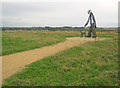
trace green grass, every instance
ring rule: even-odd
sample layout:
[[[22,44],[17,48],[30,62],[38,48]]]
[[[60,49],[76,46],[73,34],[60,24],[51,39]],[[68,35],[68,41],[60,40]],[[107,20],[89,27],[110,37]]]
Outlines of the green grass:
[[[22,72],[17,73],[7,79],[6,80],[3,84],[3,86],[118,86],[118,43],[118,39],[115,37],[118,35],[114,34],[111,34],[110,41],[109,39],[104,41],[90,42],[87,43],[83,45],[66,50],[56,54],[56,55],[48,57],[45,58],[32,63],[33,64],[27,65],[25,66],[28,68],[23,69]],[[108,34],[98,34],[98,36],[103,36],[109,38]]]
[[[6,32],[2,32],[2,53],[3,57],[5,55],[7,55],[19,52],[33,49],[38,48],[39,48],[50,45],[65,41],[66,37],[80,37],[80,32],[76,32],[72,31],[69,32],[65,31],[67,32],[58,31],[54,32],[48,31],[50,32],[34,31],[4,31]],[[104,34],[98,34],[98,37],[114,37],[115,35],[115,34],[108,32],[99,32]],[[118,36],[117,33],[116,36]],[[1,56],[1,52],[0,54]]]
[[[80,33],[78,32],[50,32],[34,31],[4,31],[6,32],[2,32],[2,55],[7,55],[19,52],[33,49],[38,48],[39,48],[50,45],[65,41],[66,37],[69,37],[80,36]]]

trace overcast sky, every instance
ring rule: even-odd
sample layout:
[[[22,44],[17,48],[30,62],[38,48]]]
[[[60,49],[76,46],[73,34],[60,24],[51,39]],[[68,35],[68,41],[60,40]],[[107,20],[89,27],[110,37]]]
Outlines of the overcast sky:
[[[50,0],[42,1],[44,0],[39,0],[39,2],[37,2],[30,0],[33,2],[7,2],[7,1],[2,3],[2,26],[7,27],[23,27],[48,26],[84,26],[88,18],[88,15],[87,12],[90,8],[95,16],[98,28],[99,27],[117,27],[118,23],[118,1],[120,0]]]

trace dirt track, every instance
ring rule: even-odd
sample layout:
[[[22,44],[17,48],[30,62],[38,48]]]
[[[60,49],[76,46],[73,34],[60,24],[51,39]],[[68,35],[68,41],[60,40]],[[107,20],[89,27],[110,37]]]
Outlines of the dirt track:
[[[7,78],[12,75],[24,68],[25,65],[29,64],[45,57],[53,55],[59,52],[72,47],[80,45],[89,41],[95,41],[95,39],[91,38],[83,38],[76,37],[72,38],[67,38],[67,40],[61,43],[56,44],[51,46],[44,47],[32,50],[22,52],[9,55],[3,56],[2,59],[2,79],[3,81],[6,77]],[[104,40],[104,38],[100,39],[97,40]]]

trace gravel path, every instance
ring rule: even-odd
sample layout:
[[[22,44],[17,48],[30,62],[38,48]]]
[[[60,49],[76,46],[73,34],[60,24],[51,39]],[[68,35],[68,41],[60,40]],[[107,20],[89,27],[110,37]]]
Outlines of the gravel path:
[[[91,38],[86,38],[74,37],[72,38],[67,38],[66,41],[50,46],[48,46],[40,48],[27,51],[22,52],[9,55],[3,56],[2,57],[2,79],[3,81],[6,77],[7,78],[12,75],[19,71],[21,71],[21,69],[25,68],[24,66],[31,63],[41,59],[45,57],[53,55],[59,52],[69,48],[83,44],[89,41],[95,41],[95,39]],[[100,38],[102,39],[96,39],[99,40],[104,40],[104,38]]]

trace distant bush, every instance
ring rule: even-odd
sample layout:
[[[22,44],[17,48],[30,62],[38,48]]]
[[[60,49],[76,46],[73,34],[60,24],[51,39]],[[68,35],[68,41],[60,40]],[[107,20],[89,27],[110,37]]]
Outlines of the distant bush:
[[[34,32],[34,30],[37,31],[35,30],[42,31],[88,31],[89,29],[89,27],[84,28],[82,27],[73,27],[69,26],[59,27],[52,27],[46,26],[44,27],[2,27],[2,31],[9,31],[7,30],[12,31],[21,31],[19,30],[24,31],[29,31],[33,30]],[[114,30],[107,29],[101,28],[96,28],[96,31],[101,31],[99,32],[108,31],[116,31]]]

